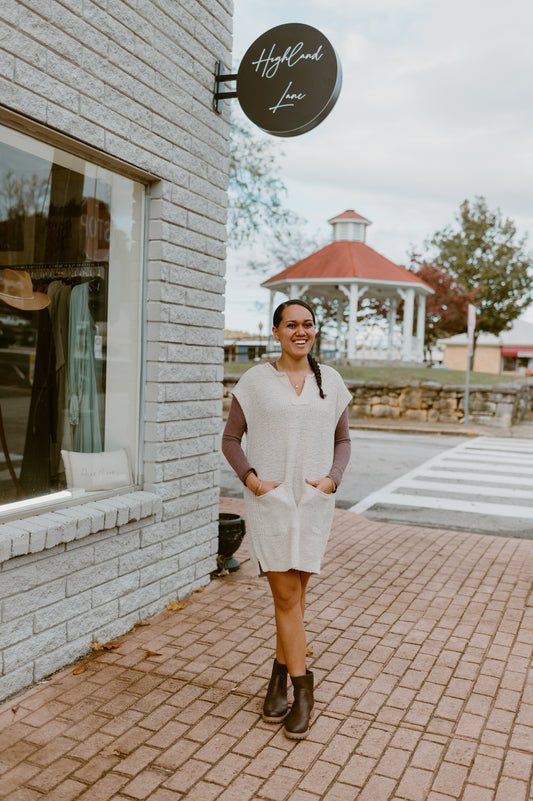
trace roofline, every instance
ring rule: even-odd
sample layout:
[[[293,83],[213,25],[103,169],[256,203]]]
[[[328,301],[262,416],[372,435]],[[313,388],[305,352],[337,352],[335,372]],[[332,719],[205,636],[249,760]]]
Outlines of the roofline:
[[[330,224],[335,221],[342,222],[358,222],[363,223],[367,225],[371,225],[372,221],[365,217],[352,210],[348,210],[345,211],[327,220]],[[353,211],[354,217],[344,217],[345,214],[350,211]]]
[[[393,288],[404,288],[415,287],[422,293],[427,295],[434,294],[434,290],[421,280],[415,281],[396,281],[379,279],[347,278],[343,278],[339,277],[338,279],[324,278],[295,279],[291,280],[287,278],[277,281],[271,279],[261,283],[261,286],[266,289],[275,289],[280,286],[288,286],[300,284],[311,285],[325,285],[334,286],[340,284],[353,284],[364,285],[368,284]]]

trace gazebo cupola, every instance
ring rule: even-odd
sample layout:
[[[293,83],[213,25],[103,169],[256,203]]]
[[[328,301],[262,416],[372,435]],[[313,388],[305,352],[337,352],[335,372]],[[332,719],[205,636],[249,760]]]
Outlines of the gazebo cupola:
[[[367,226],[372,225],[370,221],[352,210],[345,210],[347,211],[327,221],[332,225],[333,231],[332,241],[335,242],[345,241],[366,243],[366,230]]]

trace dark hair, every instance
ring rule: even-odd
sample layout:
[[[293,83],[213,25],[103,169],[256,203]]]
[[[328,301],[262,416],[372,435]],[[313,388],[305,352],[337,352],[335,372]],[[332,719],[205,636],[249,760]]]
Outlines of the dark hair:
[[[314,324],[316,324],[315,314],[313,308],[303,300],[297,299],[292,299],[283,302],[275,309],[273,316],[273,327],[278,328],[280,323],[281,323],[283,311],[288,307],[294,305],[298,305],[308,310],[311,314]],[[318,388],[320,397],[324,400],[325,394],[322,387],[322,379],[320,367],[318,363],[312,355],[308,353],[307,358],[310,366],[314,373]]]

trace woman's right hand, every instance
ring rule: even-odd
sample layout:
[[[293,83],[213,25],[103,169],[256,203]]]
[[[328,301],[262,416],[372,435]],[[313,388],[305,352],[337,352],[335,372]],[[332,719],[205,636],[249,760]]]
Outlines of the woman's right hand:
[[[266,494],[274,489],[279,486],[281,482],[267,481],[261,481],[260,486],[256,494],[256,495],[260,496]]]
[[[281,482],[269,481],[259,479],[254,473],[250,473],[246,480],[246,485],[256,496],[260,496],[266,494],[279,486]]]

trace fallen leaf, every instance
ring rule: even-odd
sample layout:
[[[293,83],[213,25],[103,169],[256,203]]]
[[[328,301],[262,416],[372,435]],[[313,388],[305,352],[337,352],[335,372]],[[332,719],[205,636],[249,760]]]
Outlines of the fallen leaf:
[[[86,665],[80,665],[73,671],[73,675],[79,675],[85,672],[87,668],[86,669]]]
[[[97,640],[95,640],[91,642],[91,649],[94,651],[98,651],[103,650],[104,646]]]
[[[101,751],[102,756],[115,756],[121,759],[125,759],[128,755],[116,749],[111,748],[111,746],[109,746]]]
[[[155,651],[150,649],[146,649],[145,652],[145,656],[149,657],[156,656],[162,656],[164,655],[160,652]]]
[[[173,600],[166,606],[167,610],[171,611],[175,611],[180,610],[186,607],[186,603],[184,602],[179,602],[175,600]]]
[[[11,710],[13,714],[16,714],[19,708],[19,705],[15,705],[17,706],[13,706]]]
[[[115,649],[120,647],[120,643],[117,641],[111,641],[107,643],[106,643],[102,646],[104,649],[109,650]]]
[[[309,656],[313,655],[314,651],[313,646],[311,646],[306,649],[306,655]]]
[[[197,588],[194,592],[196,593],[200,593],[204,592],[205,588],[206,587],[199,587],[201,588]]]
[[[146,622],[142,620],[138,620],[134,625],[134,629],[135,628],[146,626],[148,626],[151,624],[148,622]]]

